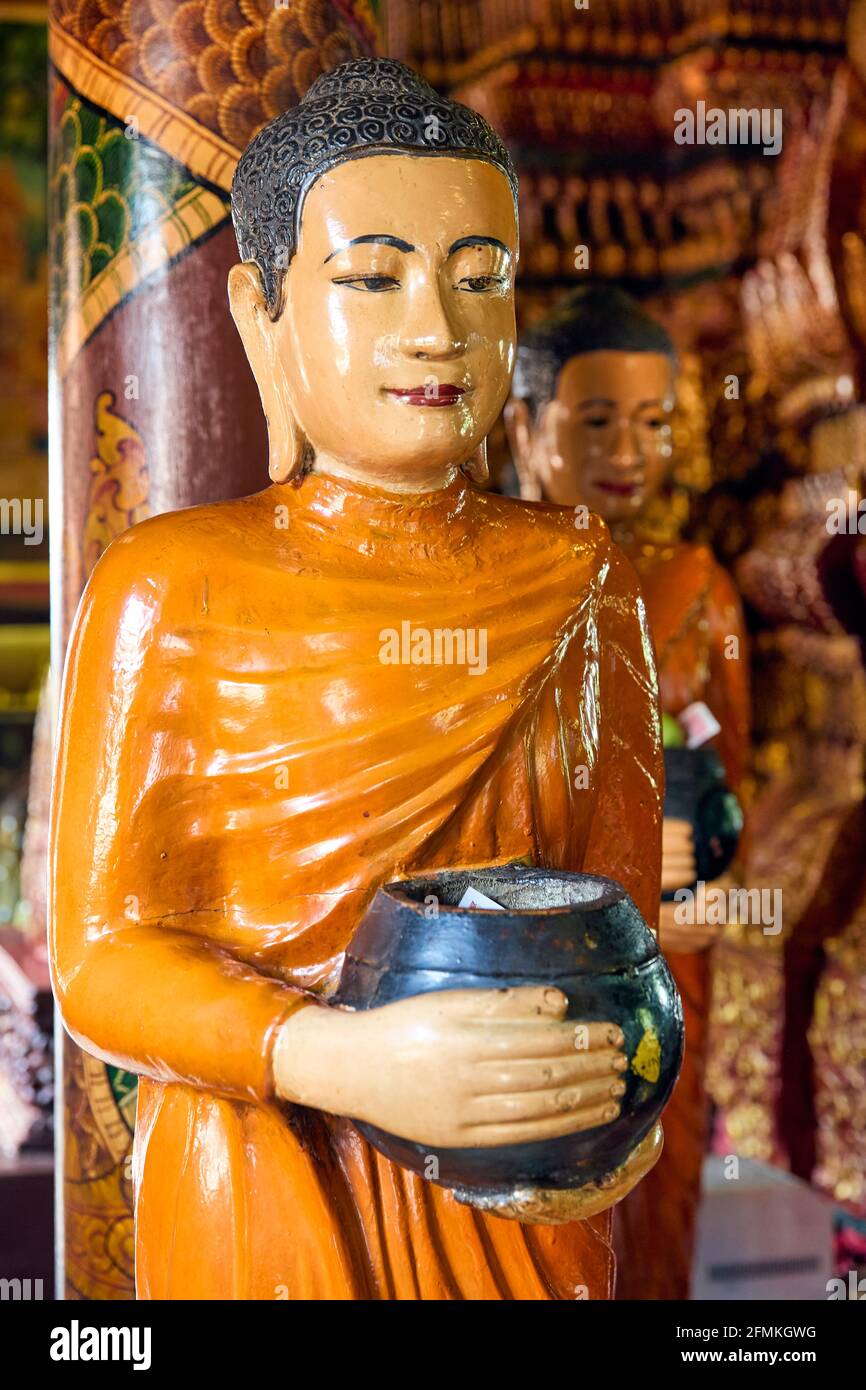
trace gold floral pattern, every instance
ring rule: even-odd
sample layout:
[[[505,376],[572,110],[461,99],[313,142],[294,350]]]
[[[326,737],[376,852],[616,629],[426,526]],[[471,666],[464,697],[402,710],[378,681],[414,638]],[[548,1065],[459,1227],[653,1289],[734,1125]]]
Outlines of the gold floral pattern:
[[[331,65],[371,51],[374,34],[373,14],[368,5],[339,5],[327,0],[292,0],[291,5],[268,0],[122,0],[57,0],[52,9],[55,22],[107,64],[169,100],[239,150],[273,117],[298,102],[317,75]]]

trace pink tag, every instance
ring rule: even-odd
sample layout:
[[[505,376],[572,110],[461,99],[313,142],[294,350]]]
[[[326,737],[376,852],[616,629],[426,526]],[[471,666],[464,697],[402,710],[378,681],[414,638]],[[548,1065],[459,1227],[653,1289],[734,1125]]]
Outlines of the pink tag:
[[[686,736],[686,744],[689,749],[698,748],[721,732],[721,726],[706,704],[702,702],[694,702],[679,714],[678,718]]]
[[[458,905],[459,908],[469,908],[504,911],[503,907],[473,887],[469,887],[465,891]]]

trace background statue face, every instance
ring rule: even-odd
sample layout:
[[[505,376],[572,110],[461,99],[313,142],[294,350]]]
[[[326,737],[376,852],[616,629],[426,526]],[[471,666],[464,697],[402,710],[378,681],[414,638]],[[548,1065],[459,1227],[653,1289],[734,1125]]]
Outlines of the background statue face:
[[[559,374],[555,399],[542,409],[538,420],[510,433],[521,453],[521,470],[534,478],[547,500],[566,505],[584,504],[612,523],[636,517],[661,488],[671,457],[671,416],[674,405],[674,366],[668,357],[660,353],[604,350],[582,354],[569,360]]]
[[[479,447],[501,411],[508,392],[515,353],[514,276],[517,253],[517,225],[511,188],[501,171],[478,159],[390,155],[352,159],[320,177],[304,203],[298,246],[287,272],[282,313],[273,323],[262,310],[246,314],[241,284],[231,283],[233,309],[263,396],[274,456],[274,424],[288,415],[319,456],[373,482],[423,486],[441,484],[443,471],[467,461]]]

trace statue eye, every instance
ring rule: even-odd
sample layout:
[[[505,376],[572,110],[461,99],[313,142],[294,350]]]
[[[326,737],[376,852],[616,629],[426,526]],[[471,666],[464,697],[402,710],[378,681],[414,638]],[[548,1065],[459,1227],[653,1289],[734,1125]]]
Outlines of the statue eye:
[[[484,293],[491,290],[504,288],[507,282],[504,276],[493,274],[482,275],[465,277],[458,282],[457,288],[463,291],[471,293]]]
[[[389,292],[400,287],[400,282],[393,277],[381,274],[372,274],[364,276],[350,276],[334,279],[332,283],[362,292],[379,293]]]

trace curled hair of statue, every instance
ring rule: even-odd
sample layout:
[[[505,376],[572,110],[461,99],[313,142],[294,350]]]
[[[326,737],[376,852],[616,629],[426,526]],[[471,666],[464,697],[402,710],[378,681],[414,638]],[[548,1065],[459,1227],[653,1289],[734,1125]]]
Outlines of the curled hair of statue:
[[[557,304],[555,308],[526,332],[519,346],[513,384],[513,396],[526,401],[532,411],[537,413],[554,398],[561,369],[574,357],[594,351],[647,352],[665,355],[677,364],[677,353],[673,341],[663,326],[644,311],[637,301],[613,284],[598,282],[577,288]]]
[[[317,78],[301,102],[270,122],[252,141],[240,158],[233,178],[231,200],[235,232],[242,259],[258,266],[271,319],[279,317],[284,276],[296,248],[305,196],[323,173],[348,160],[377,155],[401,154],[476,158],[492,164],[509,180],[516,201],[517,177],[510,156],[491,126],[477,113],[437,93],[424,79],[402,63],[383,58],[363,58],[344,63]]]

